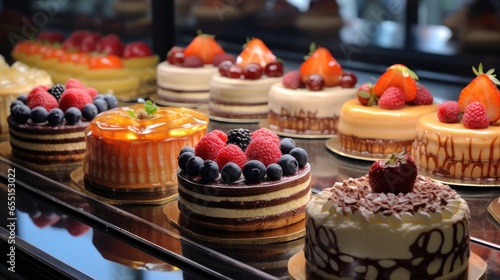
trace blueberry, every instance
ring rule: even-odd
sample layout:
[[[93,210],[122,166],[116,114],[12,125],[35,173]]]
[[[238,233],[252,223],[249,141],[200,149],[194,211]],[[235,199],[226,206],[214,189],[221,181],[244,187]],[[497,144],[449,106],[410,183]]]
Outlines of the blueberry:
[[[26,105],[17,105],[11,108],[11,114],[14,120],[18,123],[23,124],[27,122],[27,121],[30,117],[31,109]]]
[[[290,155],[291,155],[296,158],[299,167],[301,168],[305,166],[307,164],[308,160],[308,154],[303,148],[297,147],[290,151]]]
[[[63,123],[64,119],[64,112],[59,108],[52,108],[48,113],[47,120],[50,125],[58,125]]]
[[[199,170],[199,174],[202,182],[212,182],[216,180],[219,176],[219,169],[218,165],[215,161],[211,160],[205,160]]]
[[[77,123],[81,121],[82,114],[80,110],[78,108],[74,107],[71,107],[66,110],[64,117],[66,121],[69,125],[72,125]]]
[[[186,161],[185,170],[188,174],[190,176],[195,176],[199,175],[199,171],[204,161],[201,157],[195,156],[193,157],[191,157]]]
[[[90,102],[83,107],[81,111],[82,115],[85,120],[90,121],[98,114],[98,110],[96,106]]]
[[[195,155],[194,153],[190,152],[185,152],[181,154],[180,154],[177,159],[178,165],[181,170],[186,171],[186,164],[189,158],[194,157]]]
[[[283,175],[291,175],[295,174],[298,170],[298,164],[297,160],[293,156],[289,154],[285,154],[278,160],[278,164],[280,165],[283,170]]]
[[[190,146],[186,146],[182,148],[179,153],[179,156],[186,152],[190,152],[194,154],[195,152],[194,148]]]
[[[19,100],[15,100],[11,103],[10,108],[12,111],[12,107],[16,106],[17,105],[26,105],[23,101]]]
[[[223,182],[229,183],[234,182],[240,179],[242,172],[241,168],[235,163],[233,162],[228,162],[228,163],[224,165],[221,171],[221,178]]]
[[[281,179],[283,175],[283,170],[281,166],[279,164],[275,163],[270,163],[272,164],[268,165],[266,173],[268,179],[272,181],[275,181]]]
[[[103,98],[106,102],[108,106],[109,109],[117,108],[118,104],[117,100],[115,96],[111,94],[105,94]]]
[[[246,181],[251,182],[258,182],[263,180],[266,174],[266,166],[261,162],[257,160],[249,160],[249,161],[245,163],[242,170],[243,176],[244,176]]]
[[[280,149],[283,155],[284,154],[289,154],[292,149],[296,147],[296,144],[293,139],[289,138],[283,138],[280,142]]]
[[[99,99],[104,99],[104,94],[98,93],[100,94],[97,94],[94,98],[94,100]]]
[[[98,113],[100,113],[104,111],[108,110],[108,106],[107,102],[103,99],[95,99],[93,102],[93,103],[96,107],[98,109]]]
[[[28,95],[24,94],[19,96],[18,95],[17,100],[19,100],[25,104],[29,103],[27,101],[27,96]]]
[[[47,109],[41,106],[37,106],[31,110],[30,117],[33,123],[43,123],[47,121],[48,112]]]

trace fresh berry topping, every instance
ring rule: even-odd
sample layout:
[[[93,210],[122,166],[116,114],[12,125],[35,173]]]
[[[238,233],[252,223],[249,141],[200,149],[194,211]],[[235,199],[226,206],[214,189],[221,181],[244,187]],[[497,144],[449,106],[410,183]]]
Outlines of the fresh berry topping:
[[[379,107],[383,109],[390,109],[388,110],[400,109],[404,107],[406,105],[403,92],[400,88],[396,87],[390,87],[385,90],[385,91],[380,98],[378,102]]]
[[[11,114],[14,120],[18,123],[23,124],[27,122],[30,117],[31,109],[26,105],[17,105],[11,108]]]
[[[25,94],[23,94],[19,96],[18,95],[17,100],[21,101],[25,104],[27,104],[27,96],[29,95]]]
[[[124,58],[144,57],[148,57],[152,55],[152,52],[150,48],[146,43],[141,41],[136,41],[138,42],[131,42],[125,45],[122,56]]]
[[[210,132],[210,134],[214,134],[220,138],[223,142],[227,143],[228,139],[228,136],[223,131],[219,130],[214,130]]]
[[[125,46],[119,37],[115,34],[110,34],[100,38],[97,42],[95,49],[96,53],[109,54],[114,55],[120,57],[122,56]]]
[[[69,125],[73,125],[81,121],[82,114],[80,110],[78,108],[74,107],[69,107],[65,112],[64,117],[66,121]]]
[[[225,53],[221,53],[223,54],[218,54],[214,56],[214,58],[212,62],[213,65],[217,67],[223,62],[227,62],[226,61],[232,64],[234,64],[236,60],[236,57],[233,55]]]
[[[240,147],[234,144],[229,144],[225,146],[219,151],[215,160],[219,166],[221,168],[229,162],[233,162],[239,166],[241,169],[246,162],[247,162],[247,158],[246,153],[242,151]]]
[[[283,76],[282,81],[284,87],[287,88],[292,89],[296,89],[303,86],[301,86],[303,83],[301,79],[300,74],[298,71],[291,71],[289,72]]]
[[[317,74],[313,74],[309,76],[304,82],[307,88],[312,91],[320,91],[324,89],[325,85],[325,81],[323,77]]]
[[[167,60],[169,64],[181,66],[184,60],[184,48],[178,46],[174,46],[168,51],[167,56]]]
[[[259,79],[262,75],[263,74],[262,67],[258,64],[254,63],[250,63],[246,65],[245,65],[243,69],[243,77],[246,79],[251,80],[255,80]]]
[[[244,177],[247,182],[257,182],[261,181],[265,178],[266,172],[266,167],[261,161],[255,160],[249,160],[243,167],[242,169],[242,173]]]
[[[433,97],[430,91],[424,86],[419,84],[417,87],[417,93],[415,99],[414,99],[408,104],[413,105],[429,105],[433,103]]]
[[[228,61],[222,61],[218,66],[218,70],[220,75],[226,77],[228,77],[228,72],[230,68],[233,64],[232,62]]]
[[[340,82],[340,86],[343,88],[352,88],[356,85],[357,81],[357,77],[354,73],[350,72],[344,72],[342,75]]]
[[[82,83],[77,79],[73,78],[69,78],[66,82],[65,84],[65,88],[67,89],[74,88],[86,89],[85,85]]]
[[[87,104],[92,102],[92,98],[87,93],[84,89],[78,88],[68,88],[61,97],[59,101],[59,108],[66,112],[67,109],[71,107],[75,107],[80,110]]]
[[[212,182],[216,180],[219,176],[219,168],[218,164],[214,161],[210,160],[205,160],[199,170],[199,174],[201,182]]]
[[[445,101],[438,106],[437,114],[438,118],[441,122],[448,123],[456,123],[460,122],[462,116],[462,112],[461,112],[457,101]]]
[[[96,89],[92,87],[87,87],[86,89],[88,94],[89,94],[92,99],[94,99],[98,94],[98,93],[97,89]],[[109,95],[111,95],[110,93]]]
[[[239,66],[234,64],[232,65],[231,65],[227,71],[227,76],[228,78],[232,78],[239,79],[243,77],[243,69]]]
[[[413,100],[417,93],[417,85],[416,80],[418,80],[418,76],[411,70],[407,67],[401,64],[394,64],[387,69],[379,78],[375,84],[373,90],[376,95],[380,97],[389,87],[398,87],[403,91],[405,102],[409,102]]]
[[[308,154],[304,149],[300,147],[295,147],[297,148],[292,149],[289,154],[291,155],[297,160],[299,168],[301,168],[303,167],[307,164],[308,160]]]
[[[247,129],[241,128],[237,128],[239,129],[231,129],[227,135],[227,139],[226,143],[229,144],[234,144],[240,147],[242,149],[241,150],[245,151],[247,147],[251,140],[251,134],[249,130]]]
[[[36,107],[40,106],[44,107],[47,111],[53,108],[57,108],[59,104],[56,98],[46,91],[40,91],[33,91],[27,96],[28,103],[27,105],[32,109]]]
[[[262,136],[264,136],[270,138],[279,148],[280,143],[280,139],[278,135],[269,129],[265,128],[259,128],[251,133],[251,140],[256,139]]]
[[[357,98],[361,105],[366,106],[372,106],[376,105],[378,100],[377,96],[373,93],[373,85],[370,83],[364,83],[358,88],[357,93]]]
[[[261,136],[256,138],[252,137],[252,140],[248,146],[246,150],[246,155],[249,160],[257,160],[262,162],[266,166],[272,163],[276,163],[281,156],[282,155],[278,144],[274,142],[270,137]]]
[[[90,103],[88,103],[82,108],[81,113],[82,111],[82,116],[85,120],[90,121],[98,114],[98,110],[96,106],[94,104]]]
[[[31,121],[34,123],[43,123],[47,121],[47,117],[48,113],[47,109],[41,106],[36,106],[38,107],[35,107],[31,110],[30,115]]]
[[[488,120],[486,112],[484,108],[480,102],[473,102],[467,106],[463,115],[462,120],[464,127],[472,129],[476,129],[487,128],[489,125],[489,120]]]
[[[15,100],[11,103],[10,108],[11,110],[14,106],[19,105],[26,105],[23,101],[19,100]]]
[[[283,175],[291,175],[295,174],[298,170],[299,166],[297,161],[295,157],[289,154],[285,154],[279,158],[278,162],[277,162],[281,167],[283,171]]]
[[[242,174],[242,168],[233,162],[229,162],[223,166],[221,172],[221,178],[223,182],[230,183],[239,180]]]
[[[199,171],[204,162],[204,161],[201,157],[195,156],[194,157],[190,157],[186,162],[185,170],[188,175],[191,176],[197,176],[199,175]]]
[[[200,56],[194,55],[189,55],[191,56],[186,56],[182,65],[183,67],[190,68],[196,68],[203,67],[204,65],[204,63]]]
[[[280,61],[274,61],[267,64],[266,65],[264,69],[264,72],[266,76],[271,77],[279,77],[283,76],[284,72],[284,67],[282,62]]]
[[[296,144],[294,140],[290,138],[283,138],[280,142],[280,150],[282,154],[289,154],[291,150],[295,148],[296,146]]]
[[[108,103],[103,99],[95,99],[93,103],[96,107],[98,111],[98,113],[100,113],[104,111],[108,110]]]
[[[204,64],[212,64],[215,56],[219,54],[223,54],[224,52],[223,48],[216,42],[213,35],[205,34],[198,34],[188,45],[184,50],[184,54],[187,59],[188,56],[195,55],[200,57]]]
[[[253,63],[259,64],[263,69],[270,62],[276,61],[276,57],[271,51],[264,43],[261,39],[253,38],[246,43],[243,50],[236,59],[236,64],[240,66],[240,67],[244,67],[248,64]]]
[[[63,93],[66,89],[64,85],[60,84],[54,84],[50,89],[49,87],[48,92],[52,95],[58,100],[59,100]]]
[[[183,154],[183,153],[190,152],[194,154],[195,152],[194,148],[190,146],[186,146],[182,148],[179,153],[179,156]]]
[[[189,158],[196,156],[195,155],[193,150],[193,152],[189,151],[187,151],[179,155],[177,159],[178,165],[181,170],[186,171],[186,164]]]
[[[403,152],[396,154],[392,154],[387,160],[378,160],[371,165],[368,175],[370,185],[373,191],[377,193],[392,193],[396,194],[401,193],[407,193],[412,191],[417,175],[417,168],[414,160]]]
[[[307,81],[311,75],[317,75],[321,76],[324,80],[326,88],[327,87],[339,86],[343,71],[341,66],[332,55],[329,50],[323,47],[316,48],[316,44],[311,44],[310,49],[310,54],[307,58],[301,65],[299,69],[301,77],[304,82],[307,86]]]
[[[203,137],[195,147],[195,155],[202,158],[204,160],[215,160],[219,151],[227,144],[215,134],[209,133]]]
[[[58,125],[63,123],[64,119],[64,113],[61,109],[57,108],[52,108],[48,113],[47,120],[50,125]]]
[[[282,167],[278,164],[277,163],[273,163],[268,166],[267,165],[266,175],[268,179],[272,181],[276,181],[281,179],[283,175],[283,171]]]

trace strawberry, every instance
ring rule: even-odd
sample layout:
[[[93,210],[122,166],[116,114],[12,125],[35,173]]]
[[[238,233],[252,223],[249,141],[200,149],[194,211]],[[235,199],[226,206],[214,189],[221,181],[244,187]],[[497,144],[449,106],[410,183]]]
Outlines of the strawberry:
[[[446,101],[442,103],[438,106],[438,108],[437,115],[439,120],[444,123],[457,123],[461,120],[462,114],[459,107],[458,102],[454,101]]]
[[[242,68],[244,68],[247,64],[254,63],[258,64],[264,69],[268,63],[276,61],[276,57],[268,47],[264,43],[261,39],[253,38],[247,42],[244,46],[243,50],[236,59],[236,64]]]
[[[69,88],[64,92],[59,101],[59,108],[64,112],[68,109],[72,107],[77,107],[80,111],[87,103],[92,103],[92,99],[85,89],[77,88]]]
[[[187,57],[192,55],[196,55],[202,59],[204,64],[212,64],[213,59],[216,55],[224,53],[223,49],[215,40],[213,35],[205,34],[198,34],[190,43],[184,50],[184,56]]]
[[[392,193],[396,194],[401,193],[407,193],[412,191],[417,175],[417,168],[413,159],[403,152],[396,154],[392,154],[388,159],[375,161],[371,166],[368,173],[369,182],[373,192],[380,193]]]
[[[328,49],[322,47],[316,48],[316,44],[311,44],[310,48],[311,52],[307,58],[301,65],[299,69],[302,81],[306,82],[310,76],[315,74],[320,76],[324,79],[326,87],[331,87],[340,85],[341,80],[343,72],[341,65],[337,62]]]
[[[400,88],[396,87],[388,87],[384,92],[380,98],[378,102],[379,107],[383,109],[390,109],[388,110],[400,109],[404,107],[406,105],[403,92]]]
[[[304,86],[302,81],[300,75],[299,71],[291,71],[289,72],[283,76],[282,81],[284,87],[290,89],[296,89]]]
[[[361,105],[366,106],[373,106],[377,104],[377,97],[373,92],[373,84],[369,83],[364,83],[358,88],[357,93],[357,98]]]
[[[418,76],[412,71],[407,67],[401,64],[394,64],[387,69],[386,72],[381,75],[375,84],[373,90],[376,95],[380,97],[388,87],[399,87],[403,91],[406,102],[410,102],[416,97],[417,91],[417,85],[416,80],[418,80]]]
[[[419,84],[418,86],[417,84],[417,92],[416,97],[408,104],[413,105],[429,105],[433,103],[433,97],[429,90],[424,86]]]
[[[461,111],[464,112],[468,105],[477,101],[484,107],[488,119],[490,123],[494,123],[500,119],[500,97],[497,86],[500,82],[493,73],[495,69],[491,69],[484,74],[482,64],[479,64],[478,70],[474,67],[472,68],[477,77],[472,80],[461,92],[459,96],[458,103]]]
[[[229,144],[225,146],[219,151],[215,160],[217,163],[219,167],[219,171],[229,162],[233,162],[239,166],[241,168],[243,168],[243,165],[248,161],[245,152],[238,146],[234,144]]]
[[[109,69],[124,68],[122,60],[118,56],[111,54],[107,55],[92,55],[88,64],[90,70],[91,69]]]
[[[40,90],[32,91],[27,97],[27,104],[30,109],[32,109],[38,106],[42,106],[43,107],[49,111],[54,108],[58,108],[58,102],[56,98],[52,95],[46,91],[39,89]]]
[[[467,106],[463,115],[462,120],[464,127],[472,129],[476,129],[487,128],[489,125],[489,121],[487,117],[486,112],[484,108],[480,102],[473,102]]]

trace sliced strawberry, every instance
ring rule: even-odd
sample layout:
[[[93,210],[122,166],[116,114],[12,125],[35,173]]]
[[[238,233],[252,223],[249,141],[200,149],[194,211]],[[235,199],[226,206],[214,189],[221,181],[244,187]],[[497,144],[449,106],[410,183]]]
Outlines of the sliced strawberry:
[[[302,63],[299,69],[302,81],[305,82],[309,79],[310,76],[315,74],[321,76],[325,81],[325,86],[328,87],[339,86],[342,77],[343,71],[341,66],[332,55],[329,50],[323,47],[316,48],[316,47],[313,43],[311,46],[311,53],[309,57]]]
[[[186,57],[190,56],[195,55],[199,57],[203,60],[204,64],[212,64],[213,60],[216,55],[226,53],[223,49],[215,40],[213,35],[205,34],[200,34],[196,36],[184,50],[184,56]]]
[[[264,43],[261,39],[257,38],[253,38],[245,44],[243,51],[239,55],[236,59],[236,64],[243,68],[250,63],[254,63],[259,64],[263,69],[269,63],[275,61],[276,57],[268,47]]]
[[[416,97],[417,91],[417,82],[418,78],[416,74],[407,67],[401,64],[394,64],[388,68],[386,72],[381,75],[377,81],[374,86],[374,92],[377,96],[381,96],[387,88],[392,87],[396,87],[400,88],[403,92],[405,97],[405,101],[408,102],[412,101]]]

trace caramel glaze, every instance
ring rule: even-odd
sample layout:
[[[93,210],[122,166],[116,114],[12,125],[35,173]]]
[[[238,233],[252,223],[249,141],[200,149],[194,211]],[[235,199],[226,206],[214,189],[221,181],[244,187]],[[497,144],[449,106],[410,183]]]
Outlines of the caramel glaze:
[[[398,269],[403,268],[411,272],[410,279],[433,279],[452,272],[445,269],[446,262],[451,256],[453,264],[457,259],[462,263],[467,263],[470,255],[469,246],[469,236],[466,235],[458,241],[459,232],[466,228],[463,222],[454,223],[453,228],[453,250],[444,253],[439,250],[432,252],[427,251],[426,248],[433,248],[429,244],[432,235],[436,233],[441,237],[441,243],[438,248],[443,248],[444,232],[437,228],[421,234],[408,249],[411,254],[411,258],[407,259],[388,259],[395,264],[389,267],[384,267],[380,265],[380,260],[376,260],[359,257],[340,252],[335,232],[330,229],[317,224],[313,220],[309,220],[307,226],[308,230],[308,234],[314,234],[315,240],[320,240],[320,236],[328,236],[328,244],[322,244],[322,248],[315,248],[310,236],[306,235],[304,251],[307,262],[306,267],[308,275],[315,275],[315,271],[320,270],[331,275],[354,279],[365,279],[366,272],[356,272],[354,267],[372,267],[376,269],[378,273],[375,279],[380,280],[389,279],[392,273]],[[335,271],[330,264],[323,268],[318,268],[310,262],[314,255],[319,254],[314,251],[321,251],[323,255],[327,252],[327,259],[323,261],[328,264],[335,263],[339,266]],[[441,260],[441,267],[433,274],[428,273],[428,266],[437,260]],[[414,262],[417,258],[422,260],[419,262]],[[347,259],[352,260],[347,263]]]
[[[91,123],[84,121],[80,122],[74,125],[69,125],[65,124],[52,126],[50,125],[39,125],[30,123],[20,124],[15,121],[10,115],[7,119],[10,129],[24,133],[37,134],[63,134],[67,133],[83,131]]]
[[[322,118],[317,117],[317,112],[306,111],[302,108],[297,114],[293,114],[284,108],[282,106],[280,115],[270,110],[268,114],[268,121],[270,128],[275,130],[294,133],[300,132],[304,132],[308,134],[335,134],[337,130],[338,120],[338,116]]]
[[[364,139],[351,135],[347,135],[339,132],[338,136],[340,148],[348,151],[352,153],[358,153],[361,155],[387,155],[391,154],[395,152],[400,152],[404,150],[410,153],[411,149],[413,140],[414,139],[401,141],[395,140],[371,139]]]

